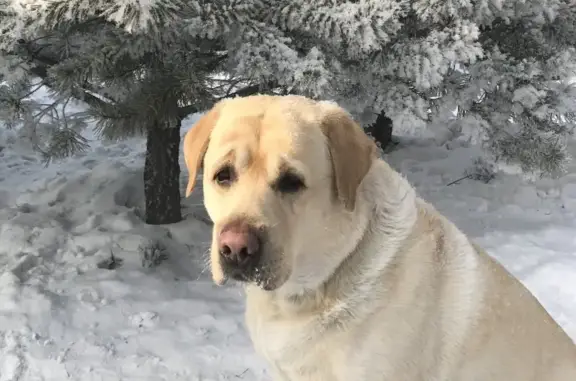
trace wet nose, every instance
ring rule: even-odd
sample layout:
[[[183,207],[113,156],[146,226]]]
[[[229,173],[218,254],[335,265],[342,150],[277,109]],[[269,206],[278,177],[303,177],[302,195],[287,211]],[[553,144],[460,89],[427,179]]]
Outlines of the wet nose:
[[[260,251],[261,243],[256,230],[246,222],[238,221],[226,225],[221,231],[219,237],[219,248],[220,254],[226,261],[236,265],[246,265],[256,260]]]

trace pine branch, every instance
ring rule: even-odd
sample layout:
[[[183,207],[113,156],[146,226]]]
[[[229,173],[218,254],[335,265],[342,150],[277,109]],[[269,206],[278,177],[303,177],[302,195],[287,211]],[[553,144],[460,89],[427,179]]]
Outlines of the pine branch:
[[[59,63],[57,60],[51,57],[46,54],[42,54],[43,47],[38,47],[34,44],[23,40],[18,41],[19,46],[23,51],[30,65],[29,69],[32,74],[38,77],[43,81],[44,85],[52,89],[56,89],[52,79],[50,77],[48,70]],[[72,88],[71,93],[73,97],[86,103],[93,106],[101,106],[104,101],[80,87],[81,88]]]
[[[40,78],[45,86],[54,90],[58,90],[50,77],[49,70],[62,62],[47,53],[44,46],[38,46],[33,42],[22,40],[18,40],[19,46],[30,66],[29,67],[30,73]],[[98,89],[94,89],[88,82],[80,86],[75,86],[69,89],[71,95],[78,100],[83,101],[96,109],[102,110],[109,109],[111,104],[120,104],[118,100],[112,98],[108,95],[104,96],[100,94]],[[266,83],[247,86],[235,92],[226,95],[225,97],[246,96],[269,90],[278,87],[278,83]],[[207,54],[203,70],[211,71],[227,59],[227,55],[221,55],[211,58]],[[177,113],[180,118],[184,118],[191,113],[198,112],[198,105],[192,104],[180,107]],[[122,74],[128,74],[130,70],[134,71],[138,68],[131,68],[125,70]],[[109,100],[104,102],[103,98]]]
[[[46,166],[53,160],[69,157],[78,152],[83,152],[87,150],[89,146],[88,140],[72,128],[68,127],[64,127],[53,132],[50,137],[50,140],[46,149],[40,149],[43,161]]]
[[[269,92],[280,87],[277,83],[272,82],[263,85],[261,84],[249,85],[231,93],[229,93],[215,100],[216,101],[227,98],[233,98],[239,96],[248,96],[258,94],[264,92]],[[180,118],[184,118],[189,114],[201,111],[196,105],[188,105],[179,108],[178,114]]]
[[[234,92],[225,95],[221,98],[233,98],[239,96],[243,97],[244,96],[254,95],[259,93],[268,92],[274,89],[281,87],[278,83],[274,82],[269,82],[264,84],[256,84],[244,87]]]

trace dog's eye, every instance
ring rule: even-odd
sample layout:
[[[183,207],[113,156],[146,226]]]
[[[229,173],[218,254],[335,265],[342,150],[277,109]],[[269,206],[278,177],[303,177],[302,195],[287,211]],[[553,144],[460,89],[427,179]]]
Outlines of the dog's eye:
[[[305,185],[301,177],[291,172],[288,172],[281,175],[277,180],[274,185],[274,189],[282,193],[294,193],[298,192],[303,189]]]
[[[215,174],[213,179],[218,185],[223,186],[230,186],[232,182],[234,182],[236,178],[236,175],[234,169],[230,166],[227,165],[222,168]]]

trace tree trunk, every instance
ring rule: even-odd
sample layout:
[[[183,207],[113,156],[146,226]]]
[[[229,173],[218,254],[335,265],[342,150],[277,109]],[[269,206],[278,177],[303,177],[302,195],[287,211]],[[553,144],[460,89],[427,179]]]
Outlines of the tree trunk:
[[[379,143],[382,149],[386,148],[387,145],[391,143],[392,138],[392,134],[393,124],[392,120],[386,116],[384,111],[381,111],[376,120],[373,124],[366,127],[366,132],[375,139],[375,141]]]
[[[181,207],[180,186],[179,182],[180,176],[179,156],[180,144],[180,123],[177,127],[161,125],[158,121],[148,129],[144,173],[145,215],[146,223],[155,225],[176,223],[182,220]]]

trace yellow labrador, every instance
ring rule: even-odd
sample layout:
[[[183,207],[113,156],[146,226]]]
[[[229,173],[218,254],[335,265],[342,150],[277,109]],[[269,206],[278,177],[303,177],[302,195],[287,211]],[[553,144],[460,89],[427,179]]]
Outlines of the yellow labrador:
[[[337,105],[297,96],[258,96],[220,101],[184,137],[184,154],[190,177],[186,195],[193,191],[198,171],[202,165],[206,209],[214,222],[211,252],[211,271],[217,285],[231,279],[244,282],[247,299],[246,321],[256,351],[268,361],[275,381],[576,381],[576,346],[525,287],[430,205],[420,199],[406,180],[377,156],[376,147],[349,115]]]

